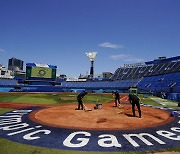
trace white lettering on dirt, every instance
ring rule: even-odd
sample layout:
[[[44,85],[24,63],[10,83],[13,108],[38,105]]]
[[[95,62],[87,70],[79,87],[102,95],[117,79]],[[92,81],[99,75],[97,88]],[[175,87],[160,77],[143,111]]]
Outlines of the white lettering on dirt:
[[[77,141],[80,141],[80,143],[73,143],[71,142],[73,138],[77,135],[85,135],[83,136],[88,137],[92,135],[88,132],[83,131],[80,131],[72,133],[64,140],[63,145],[69,147],[77,147],[75,148],[80,147],[82,147],[86,145],[87,145],[88,141],[89,143],[89,138],[77,138]]]
[[[176,132],[180,132],[180,128],[178,127],[172,127],[171,130]]]
[[[172,140],[180,140],[180,136],[178,136],[174,133],[168,131],[162,130],[158,130],[160,131],[156,131],[156,133],[162,136]]]
[[[46,135],[50,134],[52,132],[49,130],[36,130],[38,131],[32,132],[23,136],[24,139],[29,140],[35,140],[41,138],[38,136],[34,136],[33,138],[33,135],[40,133],[42,133]]]
[[[30,125],[26,123],[19,123],[21,124],[17,124],[8,126],[0,127],[0,129],[5,130],[14,130],[27,127]]]
[[[103,138],[99,140],[98,143],[100,146],[105,147],[121,147],[121,144],[119,144],[117,139],[114,135],[108,134],[102,134],[104,135],[100,135],[99,138]],[[104,143],[106,142],[111,142],[109,143]]]
[[[150,137],[160,144],[167,144],[156,137],[150,134],[146,133],[141,133],[139,134],[123,134],[123,135],[134,147],[138,147],[141,146],[130,137],[137,137],[138,138],[146,144],[146,145],[150,146],[154,145],[152,143],[143,137],[143,136],[147,136]]]
[[[19,118],[14,118],[4,119],[0,119],[0,126],[5,125],[11,124],[20,123],[21,122],[21,118],[17,117]]]

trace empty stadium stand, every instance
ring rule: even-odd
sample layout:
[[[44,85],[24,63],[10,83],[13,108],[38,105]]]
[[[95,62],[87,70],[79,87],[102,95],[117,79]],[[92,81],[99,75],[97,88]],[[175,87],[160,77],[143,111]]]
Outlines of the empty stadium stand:
[[[166,97],[173,100],[180,101],[180,55],[175,57],[167,58],[163,57],[150,61],[146,62],[142,64],[126,64],[122,67],[117,68],[117,69],[111,77],[110,80],[101,80],[93,79],[85,81],[66,81],[60,78],[52,79],[33,78],[17,77],[11,80],[7,79],[0,79],[0,87],[5,86],[16,87],[16,91],[19,89],[23,91],[44,92],[55,92],[68,91],[79,92],[83,90],[87,90],[93,92],[111,92],[117,90],[120,92],[129,92],[129,89],[134,87],[137,88],[139,92],[144,93],[151,93],[158,96],[161,96],[161,92],[166,93]]]
[[[111,78],[113,80],[123,80],[128,79],[139,78],[153,76],[161,75],[166,74],[177,72],[179,72],[180,70],[180,56],[176,56],[178,57],[164,59],[160,59],[148,62],[147,63],[146,61],[144,66],[135,66],[125,67],[121,67],[116,70],[114,74]]]
[[[81,88],[88,90],[102,90],[107,91],[118,90],[124,92],[128,92],[129,88],[134,87],[138,88],[139,91],[148,92],[155,94],[160,96],[161,92],[167,93],[166,94],[168,98],[173,98],[176,100],[179,101],[180,86],[180,56],[176,56],[178,57],[164,58],[159,58],[155,60],[147,62],[143,64],[139,65],[127,65],[123,67],[118,68],[115,72],[110,79],[112,80],[110,81],[98,81],[76,82],[62,82],[61,85],[62,89]],[[173,97],[173,93],[174,94],[178,95],[175,97],[176,96]]]
[[[18,84],[17,80],[11,79],[0,79],[0,84],[1,88],[3,86],[14,86],[18,85]]]

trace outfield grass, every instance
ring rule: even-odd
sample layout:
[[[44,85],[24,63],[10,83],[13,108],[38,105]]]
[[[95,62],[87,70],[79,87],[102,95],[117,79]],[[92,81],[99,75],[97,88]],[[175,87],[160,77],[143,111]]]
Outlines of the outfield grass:
[[[7,112],[14,110],[12,109],[4,108],[0,108],[0,115]]]
[[[33,94],[29,93],[31,94],[25,94],[9,95],[7,98],[7,95],[0,95],[0,102],[9,102],[20,103],[37,104],[43,104],[54,105],[70,103],[77,103],[77,98],[76,100],[77,94],[78,93],[66,93],[48,94],[44,94],[36,93],[38,94]],[[113,99],[111,95],[104,95],[98,94],[96,95],[92,94],[88,94],[83,98],[83,102],[85,103],[90,102],[99,102],[106,103],[112,100]]]
[[[119,153],[124,154],[144,154],[148,152],[91,152],[73,151],[59,150],[39,147],[28,145],[23,144],[7,140],[7,139],[0,138],[0,154],[83,154],[96,154],[94,153],[101,154],[115,154]],[[42,104],[55,105],[69,103],[77,103],[76,96],[77,98],[77,94],[73,93],[65,94],[61,93],[57,93],[58,94],[16,94],[18,95],[12,94],[14,95],[8,94],[4,95],[0,95],[0,102],[10,102],[36,104]],[[99,102],[106,103],[114,99],[111,95],[106,95],[96,94],[98,95],[92,94],[87,94],[89,95],[85,96],[83,100],[85,103],[90,102]],[[161,106],[160,104],[150,99],[150,97],[145,98],[144,99],[142,95],[140,95],[141,100],[142,98],[143,104],[150,104],[156,106]],[[167,151],[175,151],[180,152],[180,147],[175,147],[177,148],[163,149],[162,149],[158,151],[149,151],[148,153],[162,152]],[[13,109],[0,108],[0,114],[2,114],[12,110]]]

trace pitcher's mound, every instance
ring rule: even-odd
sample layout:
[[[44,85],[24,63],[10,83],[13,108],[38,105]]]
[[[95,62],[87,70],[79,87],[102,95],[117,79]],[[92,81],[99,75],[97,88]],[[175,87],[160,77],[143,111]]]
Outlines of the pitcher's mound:
[[[162,125],[172,121],[174,118],[170,117],[170,116],[169,112],[163,110],[147,107],[141,106],[142,116],[142,118],[138,118],[138,112],[136,109],[136,113],[137,117],[132,117],[131,105],[123,104],[122,104],[120,108],[114,107],[113,108],[113,104],[109,103],[105,103],[104,105],[103,103],[102,109],[100,109],[94,110],[94,104],[86,104],[87,108],[92,109],[92,111],[85,112],[84,110],[75,110],[76,107],[77,109],[77,105],[63,105],[56,107],[42,109],[32,113],[30,116],[31,120],[32,120],[40,124],[42,124],[55,127],[64,128],[74,129],[89,130],[121,130],[134,129],[145,128]]]

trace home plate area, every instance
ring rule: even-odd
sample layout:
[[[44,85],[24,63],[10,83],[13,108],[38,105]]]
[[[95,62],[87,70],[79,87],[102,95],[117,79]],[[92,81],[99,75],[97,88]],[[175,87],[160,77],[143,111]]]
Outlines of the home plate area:
[[[141,151],[148,151],[169,148],[180,146],[180,112],[172,109],[166,108],[155,107],[148,105],[141,105],[142,114],[142,118],[138,118],[138,113],[136,110],[136,117],[132,117],[131,105],[126,103],[121,103],[121,107],[114,107],[113,101],[109,103],[104,103],[101,109],[94,109],[94,103],[86,103],[87,108],[93,110],[87,112],[84,110],[74,110],[78,106],[74,104],[55,106],[34,106],[23,108],[22,107],[7,113],[0,115],[0,137],[8,139],[17,142],[43,147],[68,150],[85,151],[110,151],[114,152]]]

